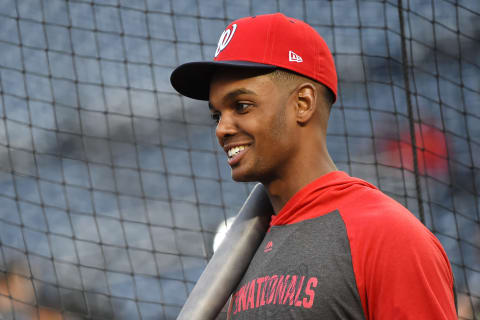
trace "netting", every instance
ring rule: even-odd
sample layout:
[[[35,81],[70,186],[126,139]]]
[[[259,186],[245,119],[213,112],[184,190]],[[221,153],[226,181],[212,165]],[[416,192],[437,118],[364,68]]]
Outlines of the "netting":
[[[228,22],[243,16],[279,11],[310,23],[323,36],[333,52],[339,75],[339,98],[333,109],[328,134],[329,149],[339,169],[371,182],[409,208],[435,233],[446,249],[455,275],[460,320],[480,318],[480,41],[480,2],[475,0],[387,1],[266,0],[262,1],[206,0],[135,1],[117,0],[3,0],[0,5],[0,315],[1,319],[174,319],[213,252],[213,241],[221,226],[234,216],[253,185],[232,182],[224,153],[217,146],[206,103],[179,96],[170,85],[169,76],[174,67],[186,61],[209,60],[213,56],[219,36]]]

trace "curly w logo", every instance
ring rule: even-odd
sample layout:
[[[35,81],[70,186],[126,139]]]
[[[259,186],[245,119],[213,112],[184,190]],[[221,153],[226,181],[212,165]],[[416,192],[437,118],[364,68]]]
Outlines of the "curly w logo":
[[[217,57],[220,52],[228,45],[231,40],[232,39],[237,27],[237,24],[233,24],[232,27],[232,29],[228,28],[224,31],[220,37],[219,42],[218,40],[217,48],[215,53],[215,57]]]

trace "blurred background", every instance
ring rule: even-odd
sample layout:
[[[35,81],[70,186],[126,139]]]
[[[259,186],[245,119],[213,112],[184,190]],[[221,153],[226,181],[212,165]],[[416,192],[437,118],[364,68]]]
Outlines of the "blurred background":
[[[309,23],[323,36],[333,53],[339,75],[339,97],[332,111],[328,139],[329,149],[339,169],[369,181],[406,206],[440,239],[448,254],[456,278],[459,319],[480,319],[480,54],[480,2],[476,0],[369,1],[365,0],[272,0],[254,1],[222,0],[2,0],[0,10],[0,319],[175,319],[183,303],[213,253],[213,242],[218,230],[234,217],[253,185],[232,182],[223,150],[218,149],[206,103],[179,96],[169,84],[170,72],[182,62],[211,59],[224,26],[236,18],[279,11]]]

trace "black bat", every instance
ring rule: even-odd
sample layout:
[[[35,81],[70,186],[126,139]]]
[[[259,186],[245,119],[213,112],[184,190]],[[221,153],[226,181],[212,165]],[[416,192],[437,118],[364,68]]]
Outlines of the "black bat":
[[[227,302],[232,292],[242,277],[269,227],[270,219],[273,214],[273,209],[266,191],[262,184],[257,184],[244,203],[231,227],[227,232],[223,241],[210,260],[186,301],[179,315],[176,320],[210,320],[215,319]]]

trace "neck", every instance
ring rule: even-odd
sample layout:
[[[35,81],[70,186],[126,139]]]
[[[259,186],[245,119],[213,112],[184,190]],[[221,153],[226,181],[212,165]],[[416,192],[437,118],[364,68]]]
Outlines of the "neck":
[[[292,170],[278,178],[268,182],[263,182],[268,192],[275,214],[277,214],[285,205],[297,192],[310,183],[322,176],[337,169],[331,158],[326,151],[318,155],[318,157],[312,157],[304,158],[299,166],[294,166]]]

